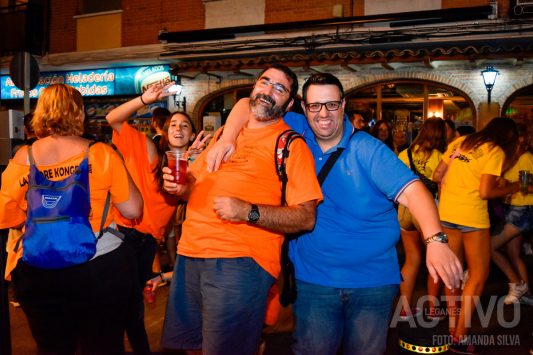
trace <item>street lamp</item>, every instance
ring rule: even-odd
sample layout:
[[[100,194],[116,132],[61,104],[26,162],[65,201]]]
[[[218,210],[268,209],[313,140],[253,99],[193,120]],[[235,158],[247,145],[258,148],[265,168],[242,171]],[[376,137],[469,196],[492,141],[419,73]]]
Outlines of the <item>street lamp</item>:
[[[497,75],[499,75],[499,71],[495,69],[492,65],[488,65],[485,70],[480,71],[483,78],[486,89],[488,93],[488,103],[492,102],[491,101],[491,92],[493,88]]]

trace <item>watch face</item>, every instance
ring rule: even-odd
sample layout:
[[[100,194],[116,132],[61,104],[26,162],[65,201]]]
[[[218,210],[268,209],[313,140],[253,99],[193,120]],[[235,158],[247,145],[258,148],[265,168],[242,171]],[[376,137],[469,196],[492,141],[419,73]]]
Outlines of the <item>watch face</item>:
[[[256,205],[252,205],[252,208],[248,215],[248,222],[253,223],[257,222],[259,220],[260,216],[260,214],[257,206]]]

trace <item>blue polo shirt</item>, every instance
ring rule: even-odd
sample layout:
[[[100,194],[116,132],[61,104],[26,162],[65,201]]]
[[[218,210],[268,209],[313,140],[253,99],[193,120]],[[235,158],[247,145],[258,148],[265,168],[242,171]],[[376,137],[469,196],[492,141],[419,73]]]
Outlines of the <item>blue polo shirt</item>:
[[[353,128],[345,115],[344,122],[344,133],[339,145],[324,153],[318,145],[311,129],[304,116],[290,112],[284,117],[287,124],[304,136],[314,157],[317,174],[337,147],[346,148],[331,170],[322,186],[324,201],[317,207],[317,220],[314,230],[303,235],[290,243],[289,255],[295,266],[296,278],[303,281],[319,285],[342,288],[373,287],[400,283],[400,274],[395,245],[399,241],[400,230],[395,209],[393,203],[398,196],[409,184],[418,179],[396,156],[388,147],[370,135],[362,131],[350,138]]]

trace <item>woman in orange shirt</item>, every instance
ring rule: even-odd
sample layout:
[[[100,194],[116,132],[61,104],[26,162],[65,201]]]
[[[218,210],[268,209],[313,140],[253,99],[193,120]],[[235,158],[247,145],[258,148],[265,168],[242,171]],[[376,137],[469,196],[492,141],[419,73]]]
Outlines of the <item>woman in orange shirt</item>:
[[[130,314],[131,318],[127,327],[127,334],[135,354],[142,354],[149,353],[149,346],[144,323],[144,306],[142,298],[142,289],[152,275],[152,266],[159,242],[163,239],[169,223],[173,219],[178,201],[177,197],[167,194],[162,188],[161,168],[167,165],[165,150],[186,150],[189,145],[196,138],[190,118],[185,113],[174,113],[167,122],[165,131],[157,147],[148,137],[131,126],[127,122],[134,113],[145,105],[151,104],[172,94],[166,90],[171,85],[154,85],[147,89],[142,95],[123,104],[110,112],[106,118],[113,130],[113,142],[123,156],[125,164],[135,183],[139,189],[145,201],[142,218],[133,220],[119,216],[118,220],[119,230],[125,234],[126,242],[134,248],[138,265],[138,294]],[[204,144],[205,139],[194,141],[195,149]]]
[[[129,301],[134,293],[135,279],[132,274],[136,268],[131,250],[113,233],[106,231],[97,240],[95,253],[90,260],[69,267],[45,268],[21,259],[24,242],[15,247],[16,239],[8,246],[9,258],[5,276],[11,276],[16,295],[26,316],[39,353],[69,354],[74,352],[101,354],[120,354],[124,352],[124,332]],[[84,114],[82,95],[75,89],[65,84],[55,84],[44,89],[38,101],[32,124],[38,139],[32,146],[32,154],[38,171],[33,170],[35,176],[41,175],[50,181],[61,181],[79,171],[88,175],[90,210],[87,217],[95,237],[99,236],[106,196],[110,196],[111,208],[102,226],[113,227],[116,211],[129,218],[136,218],[142,214],[142,200],[139,192],[129,177],[120,157],[112,148],[105,144],[98,143],[91,146],[87,139],[82,138]],[[2,188],[0,192],[0,228],[21,228],[26,219],[28,207],[27,197],[29,170],[29,150],[26,145],[19,150],[2,175]],[[68,205],[84,205],[85,194],[77,194],[75,204]],[[40,233],[26,235],[28,240]],[[81,240],[77,234],[72,239]],[[32,217],[27,223],[36,221]],[[47,255],[66,254],[62,252]]]

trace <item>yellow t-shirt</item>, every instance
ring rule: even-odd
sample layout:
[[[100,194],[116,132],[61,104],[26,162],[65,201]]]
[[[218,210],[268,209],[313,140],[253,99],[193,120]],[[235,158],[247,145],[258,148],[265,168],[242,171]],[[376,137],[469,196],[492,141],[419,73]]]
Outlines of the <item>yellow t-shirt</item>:
[[[281,184],[275,171],[274,154],[276,140],[280,133],[290,128],[281,120],[273,124],[259,129],[243,128],[238,137],[236,152],[216,173],[206,173],[206,153],[211,147],[201,154],[191,166],[190,171],[197,180],[187,204],[187,212],[178,249],[180,255],[204,258],[222,258],[251,257],[272,276],[277,277],[280,270],[280,251],[283,235],[252,225],[222,221],[213,210],[213,201],[215,196],[232,196],[252,203],[279,206],[281,197]],[[305,142],[298,138],[290,144],[290,154],[286,162],[288,181],[286,192],[288,205],[293,206],[304,202],[323,199],[320,187],[317,181],[313,158]]]
[[[413,162],[417,170],[421,173],[426,177],[432,180],[433,173],[440,161],[442,154],[439,150],[433,149],[429,157],[426,157],[422,151],[417,151],[418,146],[415,146],[412,153]],[[398,157],[406,166],[410,168],[410,164],[408,156],[407,149],[401,151]]]
[[[142,233],[150,234],[159,241],[164,238],[166,228],[169,222],[174,216],[175,210],[178,200],[175,196],[167,194],[164,190],[160,190],[156,176],[154,172],[158,164],[157,160],[150,164],[147,152],[146,141],[146,136],[126,123],[121,126],[120,135],[115,130],[113,133],[113,142],[123,156],[125,164],[132,178],[139,190],[144,202],[142,219],[133,221],[125,218],[117,212],[117,223],[120,225],[133,228]]]
[[[481,175],[485,174],[497,176],[501,176],[502,168],[505,156],[501,148],[486,143],[474,149],[464,152],[459,147],[466,137],[460,137],[451,143],[442,157],[448,168],[441,184],[441,191],[438,209],[441,220],[452,223],[477,228],[490,228],[487,206],[487,201],[480,198],[479,190]]]
[[[95,144],[89,150],[89,181],[91,208],[89,220],[94,232],[99,231],[103,211],[108,190],[111,194],[111,205],[129,200],[129,188],[127,182],[127,171],[119,155],[109,146],[105,144]],[[10,161],[2,176],[2,187],[0,191],[0,206],[4,206],[0,210],[0,229],[14,227],[22,224],[26,221],[27,202],[25,197],[28,187],[29,165],[23,165]],[[64,179],[72,173],[85,157],[85,153],[80,153],[60,163],[51,165],[37,165],[38,169],[50,180],[55,181]],[[6,269],[6,280],[22,254],[22,243],[18,249],[17,253],[14,252],[18,238],[10,238],[8,248],[8,259]],[[114,208],[110,208],[106,221],[105,226],[109,225],[115,218]]]
[[[533,174],[533,156],[530,152],[526,152],[521,155],[516,163],[504,174],[504,178],[511,182],[518,181],[519,177],[519,171],[524,170],[528,170]],[[519,192],[511,195],[510,199],[506,199],[506,203],[516,206],[524,206],[533,205],[533,194],[523,194]]]

